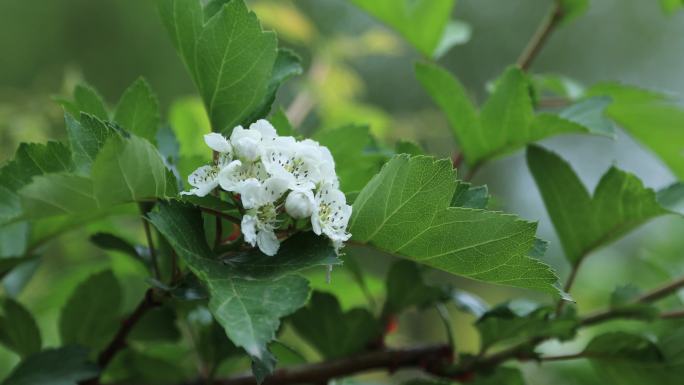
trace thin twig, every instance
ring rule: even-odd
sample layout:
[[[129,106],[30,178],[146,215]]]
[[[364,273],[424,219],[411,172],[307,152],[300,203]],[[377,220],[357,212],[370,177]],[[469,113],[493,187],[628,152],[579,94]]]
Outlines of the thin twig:
[[[662,286],[652,290],[644,294],[634,301],[634,303],[649,303],[654,302],[674,293],[683,287],[684,287],[684,277],[680,278]],[[628,318],[634,315],[634,312],[622,309],[612,309],[597,312],[582,319],[581,323],[583,326],[587,326],[613,319],[626,317]]]
[[[319,363],[302,365],[297,367],[279,369],[264,381],[262,385],[283,385],[308,383],[312,384],[325,383],[329,380],[371,370],[384,369],[391,372],[405,368],[421,368],[430,373],[439,374],[442,369],[451,362],[452,358],[451,348],[446,345],[435,345],[423,347],[406,349],[387,349]],[[212,382],[213,385],[256,385],[256,380],[251,374],[225,379],[217,379]],[[200,384],[201,380],[189,384]]]
[[[552,356],[544,356],[539,358],[540,361],[548,361],[546,362],[555,361],[563,361],[583,358],[586,356],[582,353],[573,353],[575,354],[571,354]]]
[[[519,57],[517,63],[522,70],[527,71],[530,67],[533,61],[537,56],[555,28],[563,18],[564,14],[564,10],[561,1],[557,0],[552,8],[538,28]]]
[[[675,319],[684,318],[684,310],[677,310],[675,311],[665,312],[661,314],[660,313],[660,318],[663,319]]]
[[[647,293],[639,297],[638,302],[653,302],[663,298],[675,292],[684,287],[684,276],[678,279],[662,286]]]
[[[121,325],[113,338],[105,348],[98,356],[97,362],[101,370],[105,368],[119,351],[126,347],[127,343],[126,341],[129,334],[138,321],[151,309],[161,304],[154,297],[153,289],[148,289],[145,294],[142,300],[128,318],[122,321]],[[99,376],[81,383],[84,385],[95,385],[99,384]]]

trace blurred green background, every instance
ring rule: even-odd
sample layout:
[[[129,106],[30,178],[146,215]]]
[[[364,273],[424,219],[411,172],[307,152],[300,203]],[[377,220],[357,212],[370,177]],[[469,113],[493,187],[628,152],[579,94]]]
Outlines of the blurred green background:
[[[177,100],[195,96],[194,88],[162,27],[153,1],[94,0],[0,0],[0,164],[12,156],[20,141],[38,142],[65,138],[62,109],[50,98],[70,93],[76,83],[87,80],[108,100],[113,102],[136,77],[144,75],[158,95],[166,118]],[[280,44],[291,48],[304,58],[305,74],[287,83],[279,93],[278,101],[305,133],[354,123],[367,124],[382,143],[391,144],[400,138],[416,141],[434,155],[449,156],[455,148],[445,119],[423,91],[413,75],[413,63],[421,57],[398,36],[344,0],[257,0],[249,2],[264,24],[279,33]],[[533,65],[532,73],[560,73],[586,85],[603,80],[615,80],[684,96],[684,12],[667,16],[655,0],[593,0],[587,15],[557,30]],[[48,346],[57,344],[56,329],[57,314],[72,289],[90,273],[112,265],[118,276],[130,278],[128,307],[133,306],[145,286],[140,267],[116,255],[106,255],[88,243],[87,236],[99,229],[116,228],[131,238],[142,238],[138,220],[98,223],[76,231],[49,245],[43,262],[35,267],[34,278],[22,291],[16,284],[20,277],[7,277],[3,291],[14,294],[36,314]],[[481,100],[486,96],[486,84],[513,63],[552,2],[539,0],[458,0],[453,16],[471,25],[472,39],[447,53],[439,62],[457,75],[475,97]],[[653,222],[612,246],[598,251],[586,262],[573,293],[581,312],[603,306],[615,286],[631,282],[648,288],[684,270],[682,254],[684,224],[679,219],[665,218]],[[562,136],[544,142],[568,159],[591,190],[610,164],[638,174],[648,187],[661,188],[675,179],[656,158],[620,132],[615,140],[586,136]],[[475,183],[488,185],[499,208],[540,222],[539,236],[552,242],[546,258],[564,277],[566,269],[557,239],[535,186],[527,170],[521,152],[487,165],[475,179]],[[524,365],[529,384],[600,384],[582,362],[558,364],[546,364],[542,370],[534,364]],[[398,344],[441,339],[444,335],[434,314],[417,315],[408,313],[390,342]],[[321,276],[316,286],[340,293],[346,307],[365,303],[360,292],[341,272],[328,287]],[[455,282],[494,303],[525,292],[460,280]],[[478,347],[470,317],[453,312],[458,344],[465,352]],[[378,255],[360,260],[372,275],[371,288],[382,297],[382,277],[392,259]],[[0,347],[0,379],[9,371],[18,358]],[[577,347],[545,344],[547,351],[574,351]],[[435,272],[432,280],[451,279]],[[624,327],[641,327],[626,321]]]

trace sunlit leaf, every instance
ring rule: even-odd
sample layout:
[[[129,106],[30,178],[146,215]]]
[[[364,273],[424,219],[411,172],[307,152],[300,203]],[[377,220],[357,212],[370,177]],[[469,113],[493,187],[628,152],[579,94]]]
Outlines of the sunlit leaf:
[[[143,78],[139,78],[123,93],[114,113],[114,120],[131,133],[138,136],[153,142],[160,124],[159,107],[158,101],[147,82]]]
[[[452,9],[454,4],[454,0],[423,0],[407,1],[381,0],[352,0],[352,2],[376,18],[393,28],[426,57],[435,57],[445,53],[450,39],[453,46],[453,36],[444,37],[445,34],[454,35],[454,31],[448,28]]]
[[[457,79],[444,69],[434,64],[417,63],[416,68],[416,76],[427,92],[446,115],[465,159],[471,167],[493,158],[516,150],[527,144],[555,135],[567,133],[589,133],[594,127],[581,125],[580,118],[587,118],[572,111],[568,114],[572,120],[565,117],[549,113],[534,114],[530,91],[531,86],[528,78],[520,69],[512,67],[505,71],[496,84],[495,90],[479,111],[470,99],[465,89]]]
[[[420,156],[412,157],[401,155],[393,158],[364,188],[354,202],[352,216],[349,227],[354,241],[368,244],[388,252],[455,274],[479,280],[552,292],[557,292],[553,285],[557,277],[544,263],[526,256],[534,244],[536,225],[513,216],[496,212],[450,206],[458,184],[450,161]]]
[[[592,197],[569,165],[556,154],[537,146],[530,146],[527,153],[528,165],[540,191],[552,221],[557,231],[567,258],[573,264],[577,264],[590,252],[613,241],[652,218],[670,213],[657,202],[655,192],[643,186],[642,182],[635,176],[612,167],[602,177]]]

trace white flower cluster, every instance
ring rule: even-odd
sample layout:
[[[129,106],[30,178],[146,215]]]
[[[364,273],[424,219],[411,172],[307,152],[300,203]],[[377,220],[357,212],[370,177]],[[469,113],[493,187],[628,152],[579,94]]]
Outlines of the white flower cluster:
[[[218,187],[230,193],[239,194],[245,213],[241,221],[241,230],[246,242],[259,248],[265,255],[276,255],[280,244],[275,232],[282,222],[283,212],[295,219],[310,218],[312,230],[318,235],[323,234],[329,238],[338,252],[350,235],[346,229],[353,208],[346,204],[345,195],[340,191],[333,158],[327,148],[310,139],[299,141],[292,137],[278,136],[272,125],[267,121],[262,119],[250,125],[249,130],[237,125],[228,139],[217,133],[204,135],[205,143],[219,155],[213,164],[200,167],[187,178],[193,189],[180,194],[205,196]]]

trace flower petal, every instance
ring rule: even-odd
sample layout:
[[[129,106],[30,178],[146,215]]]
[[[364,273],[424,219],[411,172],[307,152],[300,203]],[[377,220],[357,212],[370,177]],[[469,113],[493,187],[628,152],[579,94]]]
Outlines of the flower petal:
[[[275,255],[279,249],[280,243],[273,231],[260,230],[257,236],[257,244],[260,250],[265,254],[269,256]]]
[[[204,135],[204,140],[207,145],[213,150],[218,152],[228,154],[232,152],[232,147],[229,141],[222,135],[218,133],[211,133]]]

